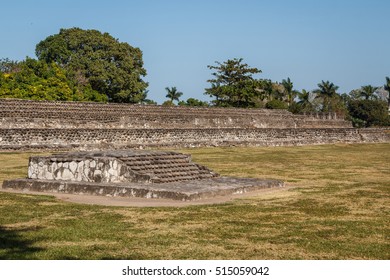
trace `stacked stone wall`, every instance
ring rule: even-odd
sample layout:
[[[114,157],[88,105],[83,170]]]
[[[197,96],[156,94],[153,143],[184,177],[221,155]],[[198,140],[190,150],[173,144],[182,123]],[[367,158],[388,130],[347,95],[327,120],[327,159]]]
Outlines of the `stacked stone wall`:
[[[278,128],[351,127],[351,123],[339,118],[335,114],[315,115],[294,115],[285,110],[247,109],[223,108],[175,107],[169,107],[149,105],[138,105],[67,102],[32,101],[13,99],[0,99],[0,128],[37,128],[41,127],[62,128],[70,128],[74,127],[83,128],[188,128]]]
[[[136,105],[68,102],[31,101],[12,99],[0,99],[0,149],[5,150],[30,149],[106,149],[152,147],[166,147],[227,146],[235,145],[264,146],[299,145],[335,143],[389,142],[390,134],[384,129],[355,129],[351,127],[351,123],[339,118],[334,114],[294,115],[284,110],[214,108],[174,107]]]
[[[132,178],[128,171],[125,164],[121,161],[114,158],[101,158],[97,157],[92,159],[62,159],[46,157],[31,157],[29,163],[28,174],[28,178],[33,179],[56,180],[70,181],[87,182],[105,182],[112,183],[123,182],[127,178]]]
[[[292,129],[272,129],[268,128],[258,129],[231,129],[225,128],[223,129],[0,129],[0,149],[6,150],[29,149],[92,149],[160,147],[232,146],[282,146],[336,143],[359,143],[386,142],[390,141],[390,134],[382,129],[327,128],[311,129],[306,128]]]

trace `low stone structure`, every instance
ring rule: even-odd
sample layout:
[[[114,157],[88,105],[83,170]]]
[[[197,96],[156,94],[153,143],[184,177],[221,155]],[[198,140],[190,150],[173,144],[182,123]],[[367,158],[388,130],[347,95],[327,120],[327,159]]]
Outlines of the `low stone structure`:
[[[192,162],[189,155],[174,152],[160,151],[141,151],[132,150],[128,151],[82,152],[60,154],[44,157],[30,157],[27,179],[5,180],[2,187],[6,189],[27,190],[33,191],[115,196],[153,198],[166,198],[185,201],[206,198],[223,195],[243,193],[264,188],[283,186],[283,182],[276,180],[266,180],[242,178],[221,177],[204,166]]]
[[[352,127],[351,123],[346,121],[335,114],[322,114],[294,115],[286,110],[248,109],[236,108],[196,107],[178,106],[172,107],[153,105],[135,105],[110,103],[110,104],[87,102],[63,102],[23,100],[15,99],[0,99],[0,128],[87,128],[93,129],[104,128],[116,128],[125,129],[136,128],[140,129],[183,128],[187,129],[196,128],[313,128],[317,127],[328,128],[337,128]]]
[[[33,179],[90,182],[101,183],[99,182],[114,183],[126,182],[157,183],[205,179],[219,176],[207,168],[192,162],[190,155],[173,152],[161,151],[149,151],[131,150],[129,151],[82,152],[62,154],[56,154],[46,157],[30,157],[28,171],[28,178]]]
[[[286,110],[280,110],[225,108],[170,107],[150,105],[109,104],[85,102],[68,102],[36,101],[12,99],[0,99],[0,150],[44,149],[49,150],[97,150],[157,147],[239,146],[268,146],[305,145],[339,143],[370,143],[390,141],[390,132],[385,129],[353,129],[351,123],[333,114],[294,115]]]
[[[113,196],[156,198],[167,198],[186,201],[222,195],[241,193],[265,188],[283,186],[283,181],[222,177],[205,167],[192,162],[190,156],[174,152],[141,150],[145,148],[168,147],[234,146],[284,146],[341,143],[370,143],[390,141],[390,132],[385,129],[353,129],[351,123],[333,114],[294,115],[285,110],[171,107],[138,105],[70,102],[33,101],[13,99],[0,99],[0,150],[78,150],[79,152],[52,155],[48,157],[31,157],[28,169],[28,178],[4,181],[3,188],[47,192],[86,194]]]
[[[156,148],[163,147],[200,147],[209,146],[213,147],[220,146],[286,146],[343,143],[367,143],[390,142],[390,134],[383,129],[331,128],[324,128],[310,129],[306,128],[294,129],[261,128],[257,129],[228,128],[220,129],[123,129],[74,129],[0,129],[0,150],[21,150],[25,149],[36,150],[67,150],[71,149],[84,150],[130,149],[150,147]]]

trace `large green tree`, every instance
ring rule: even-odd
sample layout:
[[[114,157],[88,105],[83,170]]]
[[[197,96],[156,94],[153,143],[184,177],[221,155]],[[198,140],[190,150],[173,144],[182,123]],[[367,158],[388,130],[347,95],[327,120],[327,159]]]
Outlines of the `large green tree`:
[[[133,47],[126,43],[120,42],[107,33],[102,33],[96,30],[83,30],[79,28],[72,28],[68,29],[61,29],[59,34],[51,35],[36,45],[36,54],[38,59],[50,63],[54,62],[67,70],[70,77],[76,84],[90,84],[92,89],[102,94],[106,94],[110,101],[136,103],[143,101],[146,97],[145,91],[148,84],[141,79],[146,75],[146,71],[143,67],[142,53],[140,49]]]
[[[348,103],[348,109],[354,126],[362,127],[362,126],[366,127],[375,126],[386,126],[390,125],[390,117],[387,111],[387,105],[385,101],[376,99],[351,99]]]
[[[255,90],[258,89],[259,81],[252,78],[253,74],[261,73],[260,69],[253,67],[249,67],[248,64],[244,63],[242,58],[239,59],[236,58],[230,59],[222,63],[216,61],[216,65],[208,65],[208,69],[215,70],[212,74],[214,78],[207,80],[211,85],[211,87],[205,89],[205,94],[216,99],[212,101],[214,105],[219,106],[250,107],[253,106],[253,100],[256,95],[260,95],[260,92]]]

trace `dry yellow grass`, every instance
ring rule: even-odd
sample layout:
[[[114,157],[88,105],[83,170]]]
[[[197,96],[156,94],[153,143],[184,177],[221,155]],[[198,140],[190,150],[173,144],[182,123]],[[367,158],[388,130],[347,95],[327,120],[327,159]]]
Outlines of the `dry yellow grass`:
[[[0,193],[0,242],[0,258],[65,259],[216,259],[390,259],[390,172],[390,144],[361,144],[357,145],[333,145],[298,147],[258,148],[213,148],[180,150],[192,154],[194,161],[208,166],[223,175],[282,179],[291,187],[281,191],[273,191],[223,204],[182,207],[151,207],[143,208],[95,206],[66,203],[49,196],[38,196],[4,193]],[[0,154],[0,160],[4,168],[0,173],[0,180],[5,178],[24,177],[28,154]]]

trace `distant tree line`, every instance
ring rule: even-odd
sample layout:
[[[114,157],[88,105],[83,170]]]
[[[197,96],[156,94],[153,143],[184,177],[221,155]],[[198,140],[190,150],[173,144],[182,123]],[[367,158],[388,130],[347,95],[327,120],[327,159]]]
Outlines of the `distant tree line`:
[[[276,82],[266,79],[256,79],[252,76],[261,72],[259,68],[250,67],[240,59],[235,58],[222,63],[216,61],[216,65],[207,67],[215,72],[212,73],[213,78],[209,80],[210,87],[205,89],[205,94],[212,98],[211,102],[211,106],[228,107],[261,108],[276,109],[287,109],[292,112],[297,114],[301,113],[334,112],[351,120],[355,126],[359,127],[378,126],[386,126],[390,125],[390,78],[386,77],[385,84],[381,87],[375,87],[371,85],[362,86],[360,89],[356,89],[347,94],[338,92],[339,87],[329,81],[322,81],[318,83],[317,88],[310,91],[304,90],[300,91],[294,90],[293,83],[289,78],[283,79],[281,83]]]
[[[59,33],[48,37],[36,45],[36,59],[27,57],[24,61],[14,61],[7,59],[0,60],[0,98],[13,98],[45,100],[113,102],[153,104],[157,103],[147,98],[147,83],[143,79],[146,75],[146,71],[143,67],[142,53],[140,49],[118,41],[107,33],[102,33],[96,30],[83,30],[78,27],[68,29],[61,29]],[[390,78],[386,77],[385,83],[381,87],[366,85],[347,94],[338,92],[339,87],[329,81],[321,81],[315,89],[298,91],[289,77],[279,82],[253,77],[262,71],[243,62],[240,57],[206,66],[212,71],[212,78],[207,81],[210,85],[204,93],[211,98],[210,102],[189,98],[185,101],[180,99],[183,93],[173,86],[165,88],[167,101],[163,102],[163,106],[207,106],[253,108],[286,109],[297,114],[302,113],[335,112],[348,118],[358,127],[379,126],[390,125],[389,111],[390,105]]]

